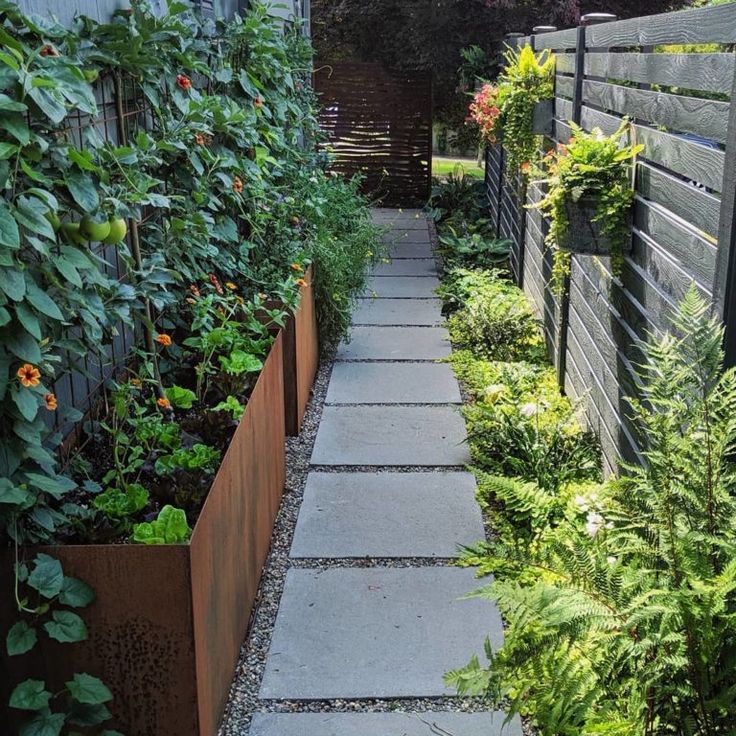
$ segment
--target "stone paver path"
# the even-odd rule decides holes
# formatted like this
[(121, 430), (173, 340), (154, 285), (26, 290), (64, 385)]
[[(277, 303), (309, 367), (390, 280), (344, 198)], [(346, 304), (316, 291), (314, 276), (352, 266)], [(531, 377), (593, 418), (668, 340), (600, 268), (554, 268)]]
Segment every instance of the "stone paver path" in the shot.
[[(288, 571), (259, 695), (261, 699), (284, 704), (283, 712), (254, 714), (250, 736), (522, 736), (518, 718), (504, 725), (504, 713), (427, 711), (427, 700), (455, 695), (443, 682), (444, 672), (466, 664), (472, 654), (481, 652), (487, 636), (495, 649), (503, 640), (502, 620), (492, 602), (462, 597), (479, 585), (473, 571), (450, 564), (459, 548), (484, 536), (481, 514), (475, 499), (475, 478), (463, 468), (469, 460), (458, 385), (448, 365), (437, 362), (451, 351), (434, 290), (438, 286), (427, 221), (419, 211), (374, 210), (375, 220), (392, 228), (385, 237), (393, 260), (377, 267), (356, 312), (351, 341), (339, 346), (290, 553), (295, 565)], [(384, 701), (374, 712), (338, 712), (341, 700)], [(293, 704), (307, 701), (326, 703), (303, 713)], [(425, 704), (413, 712), (404, 705), (413, 698)]]

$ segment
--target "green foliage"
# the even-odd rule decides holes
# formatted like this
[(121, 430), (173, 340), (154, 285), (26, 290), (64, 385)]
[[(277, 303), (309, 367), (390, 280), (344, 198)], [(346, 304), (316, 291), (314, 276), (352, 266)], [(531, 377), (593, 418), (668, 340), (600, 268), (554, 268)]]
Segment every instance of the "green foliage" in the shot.
[(182, 544), (187, 542), (191, 535), (191, 529), (187, 521), (186, 515), (183, 510), (167, 505), (161, 509), (155, 521), (136, 524), (133, 529), (132, 542), (150, 545), (171, 544)]
[(625, 245), (630, 236), (629, 215), (634, 195), (631, 182), (631, 162), (643, 149), (643, 145), (623, 145), (630, 128), (628, 121), (624, 120), (618, 130), (609, 137), (597, 127), (589, 133), (572, 123), (573, 135), (567, 145), (561, 145), (544, 159), (543, 164), (546, 170), (544, 182), (549, 185), (545, 197), (535, 207), (548, 214), (551, 222), (547, 242), (554, 250), (553, 276), (559, 289), (570, 268), (570, 252), (566, 248), (569, 226), (567, 211), (568, 204), (592, 201), (596, 207), (594, 221), (600, 224), (602, 234), (611, 240), (612, 268), (620, 269)]
[(554, 83), (555, 59), (548, 49), (536, 54), (529, 45), (521, 48), (509, 48), (505, 55), (506, 64), (499, 77), (497, 103), (500, 110), (499, 124), (509, 167), (513, 170), (518, 170), (535, 159), (539, 146), (539, 141), (533, 130), (534, 107), (537, 103), (554, 98)]
[(141, 485), (133, 482), (124, 489), (114, 488), (109, 488), (94, 498), (94, 507), (111, 517), (122, 519), (135, 514), (147, 506), (149, 499), (149, 492)]
[(169, 401), (172, 407), (176, 409), (191, 409), (196, 399), (196, 393), (190, 390), (179, 386), (174, 385), (166, 388), (165, 393), (166, 397)]
[(213, 411), (223, 411), (229, 412), (235, 421), (239, 421), (242, 417), (246, 408), (240, 403), (236, 397), (232, 396), (228, 396), (225, 400), (221, 402), (213, 408)]
[(485, 272), (479, 277), (462, 269), (455, 269), (449, 275), (443, 294), (448, 294), (450, 299), (462, 305), (448, 320), (448, 327), (452, 340), (457, 346), (470, 349), (477, 354), (492, 360), (539, 360), (545, 353), (536, 318), (523, 292), (494, 272)]
[(438, 251), (442, 257), (445, 268), (483, 268), (488, 269), (501, 267), (507, 263), (512, 241), (504, 239), (486, 238), (480, 232), (475, 232), (469, 235), (458, 234), (452, 226), (448, 225), (446, 232), (439, 238), (441, 245)]
[(486, 207), (485, 198), (485, 187), (484, 183), (471, 176), (467, 175), (461, 164), (457, 164), (451, 173), (441, 180), (433, 180), (431, 195), (427, 205), (430, 214), (438, 223), (450, 219), (457, 224), (477, 221), (484, 215)]
[(164, 475), (179, 469), (187, 471), (193, 471), (214, 472), (220, 460), (221, 454), (218, 450), (200, 443), (196, 443), (190, 448), (180, 448), (168, 455), (163, 455), (155, 462), (155, 470), (157, 474)]
[(677, 309), (671, 332), (642, 344), (641, 396), (629, 400), (643, 442), (645, 463), (627, 468), (622, 478), (601, 489), (576, 489), (546, 501), (529, 485), (493, 480), (489, 484), (510, 510), (510, 520), (521, 528), (529, 518), (537, 543), (525, 546), (526, 560), (499, 544), (491, 553), (516, 564), (504, 567), (504, 576), (475, 594), (495, 600), (508, 623), (503, 648), (486, 653), (490, 663), (486, 668), (475, 657), (468, 667), (450, 674), (449, 680), (469, 692), (486, 692), (496, 701), (507, 697), (512, 712), (529, 712), (543, 735), (607, 733), (646, 736), (657, 734), (708, 736), (732, 734), (736, 687), (733, 664), (736, 659), (736, 504), (734, 493), (733, 449), (736, 438), (736, 371), (723, 369), (722, 330), (708, 315), (708, 307), (693, 286)]

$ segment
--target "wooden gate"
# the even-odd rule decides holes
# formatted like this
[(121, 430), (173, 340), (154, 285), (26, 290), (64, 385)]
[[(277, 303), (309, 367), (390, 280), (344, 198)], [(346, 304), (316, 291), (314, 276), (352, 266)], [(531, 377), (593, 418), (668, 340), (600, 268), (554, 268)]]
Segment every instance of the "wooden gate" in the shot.
[(327, 145), (334, 152), (333, 170), (346, 175), (360, 174), (364, 176), (363, 191), (387, 206), (422, 206), (430, 194), (432, 143), (432, 96), (431, 73), (422, 71), (387, 71), (379, 63), (339, 62), (315, 62), (315, 87), (321, 103), (320, 124), (328, 135)]

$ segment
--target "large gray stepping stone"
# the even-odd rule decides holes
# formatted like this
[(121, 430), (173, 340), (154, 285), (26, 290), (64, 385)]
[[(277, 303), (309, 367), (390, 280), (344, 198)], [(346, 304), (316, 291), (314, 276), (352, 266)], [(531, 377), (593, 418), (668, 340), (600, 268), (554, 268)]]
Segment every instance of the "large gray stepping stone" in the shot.
[(439, 280), (435, 277), (406, 277), (396, 276), (394, 277), (373, 277), (368, 279), (364, 296), (371, 296), (393, 298), (431, 298), (436, 296), (435, 291), (439, 286)]
[(390, 245), (415, 244), (430, 244), (429, 228), (425, 226), (425, 229), (407, 230), (393, 229), (389, 232), (384, 234), (382, 237), (383, 242)]
[(430, 326), (441, 324), (443, 320), (441, 312), (441, 301), (437, 299), (412, 299), (362, 298), (357, 303), (357, 308), (352, 317), (353, 325), (397, 325)]
[(448, 558), (458, 556), (458, 545), (469, 545), (485, 538), (480, 509), (475, 497), (476, 483), (472, 474), (463, 472), (436, 472), (382, 473), (309, 473), (291, 551), (291, 558), (328, 558), (369, 557), (382, 558), (437, 557)]
[(347, 568), (337, 567), (324, 570), (290, 569), (287, 575), (260, 690), (261, 699), (393, 698), (453, 695), (455, 691), (444, 684), (442, 674), (466, 664), (473, 654), (482, 653), (485, 638), (489, 637), (495, 651), (503, 642), (502, 623), (496, 606), (486, 599), (459, 600), (487, 582), (476, 579), (474, 570), (451, 567), (389, 568)]
[(408, 713), (394, 711), (389, 712), (311, 713), (307, 712), (293, 713), (255, 713), (251, 723), (250, 736), (437, 736), (442, 733), (451, 736), (522, 736), (521, 720), (516, 716), (504, 727), (506, 715), (502, 712), (459, 713), (453, 712), (430, 712)]
[(394, 260), (418, 258), (434, 258), (434, 253), (430, 244), (399, 243), (390, 246), (388, 256)]
[(327, 404), (432, 404), (461, 403), (461, 397), (458, 384), (449, 365), (443, 363), (389, 362), (384, 363), (360, 362), (335, 363), (332, 373), (326, 398)]
[(373, 276), (393, 277), (408, 276), (429, 277), (436, 276), (437, 273), (434, 259), (400, 259), (387, 263), (380, 263), (375, 266), (373, 272)]
[(449, 356), (451, 352), (449, 334), (444, 327), (381, 326), (357, 326), (351, 327), (350, 342), (340, 344), (335, 357), (339, 360), (435, 360)]
[(441, 406), (361, 406), (325, 406), (311, 458), (312, 465), (399, 466), (465, 466), (470, 460), (466, 442), (466, 431), (463, 418), (455, 407)]

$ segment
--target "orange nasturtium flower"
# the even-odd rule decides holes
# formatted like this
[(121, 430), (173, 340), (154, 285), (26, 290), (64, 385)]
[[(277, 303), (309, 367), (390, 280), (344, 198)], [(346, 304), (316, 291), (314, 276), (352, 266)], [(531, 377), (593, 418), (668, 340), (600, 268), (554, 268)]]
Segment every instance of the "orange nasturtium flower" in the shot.
[(225, 283), (225, 285), (226, 287), (231, 290), (235, 290), (237, 289), (237, 285), (234, 283), (229, 281)]
[(46, 393), (44, 396), (44, 400), (46, 409), (50, 411), (55, 411), (58, 407), (58, 402), (56, 396), (52, 393)]
[(167, 334), (162, 333), (155, 338), (158, 343), (165, 347), (171, 346), (172, 342), (172, 338)]
[(142, 383), (141, 379), (137, 378), (133, 378), (129, 381), (131, 385), (137, 388), (141, 388), (143, 384)]
[(200, 133), (196, 133), (195, 136), (195, 142), (196, 144), (201, 146), (205, 145), (205, 137)]
[(305, 279), (301, 278), (297, 279), (295, 283), (300, 287), (304, 287), (308, 286), (308, 282)]
[(238, 177), (236, 176), (233, 181), (232, 188), (236, 193), (241, 193), (243, 190), (243, 184), (242, 180)]
[(164, 409), (168, 409), (172, 406), (171, 405), (170, 401), (166, 398), (161, 397), (163, 398), (158, 398), (156, 403), (160, 408)]
[(26, 362), (17, 372), (17, 375), (23, 387), (29, 388), (38, 386), (40, 383), (41, 372), (36, 367)]
[(525, 175), (529, 173), (531, 168), (530, 162), (526, 161), (528, 162), (523, 162), (520, 167), (520, 169), (521, 173)]
[(298, 263), (292, 263), (291, 266), (292, 269), (297, 272), (301, 272), (304, 270), (302, 265)]
[(191, 89), (192, 85), (191, 79), (187, 76), (182, 74), (178, 74), (176, 78), (176, 82), (179, 87), (184, 90), (188, 90)]

